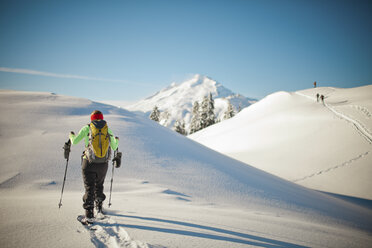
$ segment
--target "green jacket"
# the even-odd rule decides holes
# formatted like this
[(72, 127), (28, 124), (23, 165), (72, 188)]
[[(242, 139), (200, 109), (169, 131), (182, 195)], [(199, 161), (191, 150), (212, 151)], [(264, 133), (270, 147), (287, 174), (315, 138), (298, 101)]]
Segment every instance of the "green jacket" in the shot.
[[(89, 144), (89, 129), (90, 129), (88, 125), (86, 125), (79, 131), (80, 132), (76, 135), (70, 133), (69, 137), (73, 145), (78, 144), (84, 137), (85, 139), (85, 146), (86, 148)], [(118, 148), (119, 142), (119, 140), (115, 138), (114, 134), (113, 133), (110, 128), (108, 128), (108, 132), (110, 135), (110, 145), (113, 151), (114, 151)]]

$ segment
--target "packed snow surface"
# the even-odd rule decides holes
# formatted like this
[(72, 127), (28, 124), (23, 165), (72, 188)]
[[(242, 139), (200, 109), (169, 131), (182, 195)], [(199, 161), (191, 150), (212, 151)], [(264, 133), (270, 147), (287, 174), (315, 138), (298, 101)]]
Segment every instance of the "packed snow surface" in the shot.
[[(270, 95), (240, 112), (237, 116), (222, 123), (217, 124), (188, 137), (215, 150), (258, 168), (304, 186), (323, 191), (372, 200), (372, 153), (372, 85), (348, 89), (331, 88), (327, 87), (310, 89), (292, 93), (288, 92), (278, 92)], [(323, 103), (320, 98), (317, 102), (317, 94), (326, 96)]]
[[(350, 199), (343, 199), (306, 188), (225, 156), (176, 133), (152, 121), (128, 111), (88, 100), (47, 93), (7, 91), (0, 91), (0, 138), (1, 158), (0, 209), (1, 218), (0, 231), (1, 247), (367, 247), (372, 241), (372, 214), (369, 202), (357, 203)], [(75, 218), (83, 212), (81, 198), (83, 194), (80, 160), (83, 144), (72, 146), (61, 210), (58, 207), (66, 161), (63, 157), (62, 147), (70, 131), (77, 132), (89, 122), (89, 114), (96, 109), (101, 110), (114, 134), (120, 137), (119, 150), (123, 152), (122, 167), (114, 171), (112, 206), (107, 212), (108, 219), (100, 220), (89, 229), (82, 226)], [(105, 193), (109, 196), (111, 165), (105, 183)]]
[(196, 100), (200, 104), (205, 96), (207, 96), (211, 93), (215, 103), (215, 114), (217, 120), (223, 120), (223, 117), (228, 107), (228, 101), (232, 104), (233, 108), (237, 111), (248, 106), (256, 101), (255, 99), (251, 99), (235, 93), (228, 89), (222, 86), (222, 84), (208, 77), (197, 74), (194, 77), (179, 84), (173, 83), (168, 87), (143, 100), (128, 106), (125, 106), (126, 109), (133, 111), (139, 111), (144, 113), (148, 117), (155, 106), (157, 106), (162, 113), (160, 123), (164, 126), (172, 128), (176, 120), (184, 120), (187, 131), (189, 128), (192, 116), (192, 107)]

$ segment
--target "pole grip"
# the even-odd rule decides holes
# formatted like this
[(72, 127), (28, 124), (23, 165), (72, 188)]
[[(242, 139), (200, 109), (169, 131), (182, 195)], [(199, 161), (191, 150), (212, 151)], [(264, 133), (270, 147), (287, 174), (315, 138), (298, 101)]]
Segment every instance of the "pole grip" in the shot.
[(68, 160), (69, 158), (69, 156), (71, 148), (71, 143), (70, 139), (66, 142), (65, 143), (63, 147), (64, 151), (64, 158)]

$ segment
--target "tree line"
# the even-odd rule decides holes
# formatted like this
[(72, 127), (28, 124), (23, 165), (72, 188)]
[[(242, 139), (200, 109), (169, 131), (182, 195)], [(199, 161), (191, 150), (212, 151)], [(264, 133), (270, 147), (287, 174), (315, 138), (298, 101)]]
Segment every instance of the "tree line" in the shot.
[[(219, 121), (216, 118), (215, 113), (214, 100), (211, 93), (204, 97), (201, 102), (195, 101), (192, 108), (192, 117), (190, 125), (189, 132), (186, 131), (185, 124), (185, 120), (176, 120), (172, 129), (183, 135), (191, 134), (203, 129), (214, 124)], [(159, 122), (161, 121), (162, 114), (156, 105), (154, 107), (149, 117), (152, 120)], [(232, 104), (228, 100), (228, 107), (224, 114), (223, 119), (227, 119), (232, 118), (235, 114)], [(167, 114), (162, 116), (168, 116)]]

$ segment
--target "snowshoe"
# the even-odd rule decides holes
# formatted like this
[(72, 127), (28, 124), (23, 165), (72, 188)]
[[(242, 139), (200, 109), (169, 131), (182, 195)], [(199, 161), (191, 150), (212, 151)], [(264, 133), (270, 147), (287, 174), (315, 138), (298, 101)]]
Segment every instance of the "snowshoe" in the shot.
[(93, 224), (94, 222), (94, 218), (87, 218), (87, 217), (83, 215), (79, 215), (77, 218), (78, 221), (85, 226), (88, 226)]
[(105, 215), (102, 213), (97, 213), (96, 217), (94, 218), (97, 220), (103, 220), (107, 218), (106, 215)]

